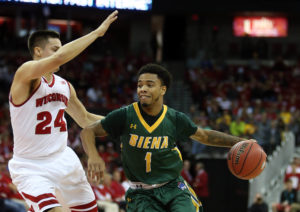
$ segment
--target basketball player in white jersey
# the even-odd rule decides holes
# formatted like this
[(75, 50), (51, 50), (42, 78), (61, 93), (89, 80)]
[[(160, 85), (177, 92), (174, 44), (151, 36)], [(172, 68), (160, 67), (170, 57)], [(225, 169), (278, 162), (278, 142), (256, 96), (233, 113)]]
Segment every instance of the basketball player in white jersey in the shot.
[[(98, 211), (94, 195), (86, 177), (78, 157), (67, 145), (67, 127), (64, 115), (64, 110), (83, 128), (104, 117), (89, 113), (78, 99), (72, 85), (62, 78), (54, 74), (63, 65), (78, 55), (99, 37), (103, 36), (111, 25), (117, 18), (118, 11), (113, 11), (102, 23), (97, 29), (86, 35), (63, 46), (59, 38), (59, 34), (53, 31), (36, 31), (29, 37), (28, 46), (33, 59), (20, 66), (16, 72), (10, 89), (10, 112), (14, 138), (14, 150), (13, 157), (9, 163), (9, 170), (14, 183), (30, 207), (30, 211), (38, 211), (61, 212), (62, 208), (57, 196), (63, 197), (63, 201), (71, 211), (77, 211), (94, 212)], [(89, 173), (98, 181), (102, 176), (104, 164), (100, 157), (88, 158), (88, 165)], [(85, 149), (85, 151), (98, 151), (94, 149)]]

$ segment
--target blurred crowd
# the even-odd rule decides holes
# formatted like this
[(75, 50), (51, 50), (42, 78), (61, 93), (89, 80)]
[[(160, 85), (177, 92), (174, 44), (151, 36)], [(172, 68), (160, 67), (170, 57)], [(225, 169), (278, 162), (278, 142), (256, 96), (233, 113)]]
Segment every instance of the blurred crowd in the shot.
[[(285, 140), (285, 136), (293, 136), (296, 141), (296, 146), (300, 144), (299, 128), (300, 126), (300, 96), (298, 92), (300, 86), (299, 82), (300, 76), (300, 68), (299, 64), (295, 66), (287, 66), (279, 56), (272, 66), (263, 66), (257, 61), (249, 61), (249, 64), (243, 65), (232, 65), (220, 64), (216, 65), (209, 62), (202, 63), (196, 66), (190, 65), (186, 72), (186, 80), (190, 87), (194, 104), (190, 108), (190, 115), (199, 126), (209, 129), (214, 129), (242, 137), (255, 138), (269, 155), (280, 142)], [(201, 153), (205, 147), (195, 143), (193, 150), (193, 154)]]
[[(300, 97), (296, 91), (300, 86), (297, 82), (300, 78), (300, 66), (289, 67), (282, 60), (278, 59), (272, 67), (266, 67), (252, 61), (249, 65), (238, 66), (205, 62), (194, 67), (187, 65), (186, 82), (190, 87), (193, 103), (187, 113), (196, 124), (206, 129), (214, 129), (242, 137), (256, 139), (269, 155), (283, 140), (285, 136), (294, 136), (298, 146), (300, 142), (299, 130), (300, 118)], [(87, 56), (89, 53), (84, 53), (71, 62), (61, 67), (59, 75), (65, 78), (74, 85), (78, 96), (89, 111), (103, 115), (112, 110), (137, 100), (136, 93), (136, 73), (141, 66), (153, 60), (149, 57), (142, 54), (136, 56), (129, 54), (122, 59), (117, 59), (108, 51), (102, 56)], [(0, 199), (13, 199), (18, 207), (25, 207), (16, 200), (15, 196), (20, 197), (14, 189), (7, 171), (7, 161), (12, 157), (13, 141), (8, 108), (8, 98), (10, 85), (15, 71), (19, 65), (30, 59), (29, 55), (19, 52), (12, 53), (0, 53), (0, 160), (2, 165), (0, 183)], [(110, 138), (97, 138), (97, 145), (99, 153), (106, 163), (107, 171), (103, 185), (92, 185), (97, 200), (107, 203), (106, 207), (112, 211), (117, 210), (125, 211), (125, 192), (129, 186), (128, 182), (123, 172), (119, 153), (120, 145)], [(193, 161), (184, 161), (183, 176), (192, 186), (202, 201), (206, 203), (209, 198), (208, 176), (204, 168), (204, 164)], [(86, 159), (79, 136), (81, 129), (67, 117), (69, 130), (68, 145), (74, 149), (81, 159), (86, 168)], [(214, 151), (217, 149), (192, 142), (190, 147), (188, 143), (183, 144), (183, 156), (195, 157), (200, 154)]]
[(285, 171), (284, 182), (284, 187), (280, 193), (278, 201), (276, 202), (271, 203), (271, 206), (272, 212), (299, 212), (300, 210), (300, 159), (299, 155), (295, 155), (292, 162), (288, 166)]

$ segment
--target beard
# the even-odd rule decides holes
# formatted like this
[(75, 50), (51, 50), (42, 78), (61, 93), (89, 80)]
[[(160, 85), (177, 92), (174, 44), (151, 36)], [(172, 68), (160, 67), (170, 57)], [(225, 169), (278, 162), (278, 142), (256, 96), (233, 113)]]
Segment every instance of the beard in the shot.
[(141, 103), (142, 108), (143, 107), (147, 107), (151, 105), (147, 103), (146, 103)]
[(140, 104), (142, 105), (140, 106), (144, 107), (148, 107), (152, 105), (154, 105), (152, 104), (158, 101), (159, 101), (159, 97), (158, 97), (156, 98), (155, 98), (153, 102), (149, 103), (144, 103), (146, 102)]

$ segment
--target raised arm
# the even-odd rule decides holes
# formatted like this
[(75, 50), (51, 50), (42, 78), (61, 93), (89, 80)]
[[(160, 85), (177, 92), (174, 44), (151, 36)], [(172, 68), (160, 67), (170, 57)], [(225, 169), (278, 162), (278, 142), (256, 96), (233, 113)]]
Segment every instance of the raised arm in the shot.
[(100, 120), (82, 130), (80, 135), (84, 150), (88, 156), (88, 176), (92, 181), (96, 183), (100, 183), (103, 179), (105, 170), (105, 164), (102, 158), (100, 157), (95, 144), (95, 137), (98, 136), (106, 136), (107, 134), (105, 130), (103, 128), (101, 124)]
[(76, 92), (73, 86), (69, 83), (70, 87), (70, 92), (71, 94), (66, 111), (75, 121), (79, 126), (83, 128), (93, 124), (95, 122), (104, 118), (104, 116), (93, 114), (88, 112), (84, 106), (78, 98), (76, 94)]
[[(103, 36), (109, 27), (111, 23), (115, 21), (117, 18), (118, 11), (115, 11), (108, 16), (97, 29), (88, 34), (61, 47), (61, 43), (58, 36), (53, 32), (55, 34), (48, 35), (51, 37), (46, 37), (47, 42), (45, 44), (45, 36), (43, 40), (42, 34), (38, 39), (29, 39), (29, 43), (30, 50), (34, 58), (34, 60), (25, 63), (19, 67), (14, 76), (10, 91), (11, 99), (16, 104), (21, 104), (25, 102), (30, 95), (38, 86), (40, 82), (42, 76), (50, 75), (54, 72), (58, 70), (60, 66), (66, 63), (78, 55), (94, 41), (99, 37)], [(40, 38), (39, 45), (36, 43), (30, 43), (32, 42), (38, 42)]]
[(105, 34), (109, 27), (111, 23), (113, 23), (117, 18), (118, 11), (115, 11), (109, 15), (96, 30), (93, 31), (88, 34), (68, 43), (61, 47), (53, 51), (57, 51), (50, 56), (39, 60), (35, 60), (24, 63), (21, 67), (17, 70), (15, 78), (19, 78), (23, 81), (28, 81), (39, 78), (47, 73), (52, 72), (56, 70), (62, 65), (66, 63), (78, 55), (99, 37), (101, 37)]
[(212, 130), (205, 130), (198, 127), (196, 132), (194, 135), (190, 136), (190, 138), (199, 142), (206, 145), (213, 146), (226, 147), (230, 147), (239, 142), (246, 139), (233, 136), (220, 132)]

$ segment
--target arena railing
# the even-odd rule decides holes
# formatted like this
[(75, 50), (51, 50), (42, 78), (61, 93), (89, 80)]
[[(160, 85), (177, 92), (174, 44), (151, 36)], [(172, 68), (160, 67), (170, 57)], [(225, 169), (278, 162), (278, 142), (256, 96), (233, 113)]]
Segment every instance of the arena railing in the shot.
[(288, 165), (292, 162), (295, 151), (295, 136), (291, 133), (285, 133), (282, 140), (281, 145), (278, 146), (272, 155), (268, 156), (267, 163), (265, 168), (263, 172), (257, 177), (253, 179), (249, 180), (249, 187), (248, 204), (249, 207), (253, 202), (257, 193), (261, 193), (265, 201), (268, 205), (271, 210), (271, 203), (279, 201), (281, 192), (284, 188), (284, 181), (285, 171)]

